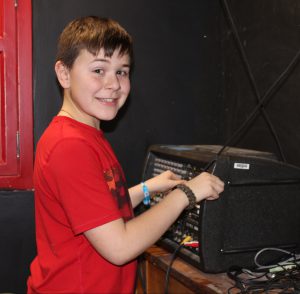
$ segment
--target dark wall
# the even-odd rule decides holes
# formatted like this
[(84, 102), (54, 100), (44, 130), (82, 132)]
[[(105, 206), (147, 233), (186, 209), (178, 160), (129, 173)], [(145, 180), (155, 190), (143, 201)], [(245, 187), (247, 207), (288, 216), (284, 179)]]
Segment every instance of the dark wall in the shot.
[[(248, 63), (250, 74), (243, 59), (235, 38), (234, 30), (230, 24), (230, 15), (223, 9), (221, 15), (223, 19), (222, 24), (223, 31), (222, 38), (222, 44), (224, 80), (224, 129), (225, 137), (229, 138), (244, 123), (258, 103), (257, 97), (261, 98), (273, 88), (270, 98), (265, 100), (264, 109), (266, 116), (260, 111), (256, 119), (246, 128), (242, 132), (235, 144), (240, 147), (255, 149), (274, 152), (281, 159), (293, 164), (300, 166), (300, 154), (299, 150), (300, 136), (299, 128), (300, 124), (300, 101), (299, 97), (300, 89), (300, 65), (297, 57), (292, 70), (288, 71), (289, 65), (299, 52), (300, 48), (300, 2), (296, 0), (285, 0), (263, 1), (259, 0), (245, 1), (233, 0), (223, 1), (219, 3), (227, 3)], [(283, 78), (280, 83), (275, 83), (282, 74)], [(253, 82), (251, 82), (251, 73)], [(283, 74), (286, 70), (287, 74)]]
[(0, 258), (1, 262), (0, 273), (0, 293), (26, 293), (26, 283), (29, 273), (29, 265), (35, 254), (34, 214), (33, 192), (29, 191), (15, 191), (11, 192), (5, 191), (0, 191)]
[(36, 142), (54, 115), (58, 112), (61, 102), (55, 80), (53, 68), (56, 49), (56, 40), (63, 27), (73, 18), (92, 14), (115, 18), (133, 35), (136, 65), (132, 80), (132, 91), (126, 106), (114, 122), (105, 123), (104, 129), (120, 160), (130, 185), (140, 180), (144, 160), (148, 146), (155, 143), (172, 144), (211, 144), (220, 142), (220, 118), (221, 88), (219, 18), (220, 5), (218, 1), (200, 1), (196, 0), (180, 1), (112, 0), (108, 1), (94, 0), (33, 0), (33, 28), (34, 42), (33, 46), (34, 70), (34, 93), (35, 137)]

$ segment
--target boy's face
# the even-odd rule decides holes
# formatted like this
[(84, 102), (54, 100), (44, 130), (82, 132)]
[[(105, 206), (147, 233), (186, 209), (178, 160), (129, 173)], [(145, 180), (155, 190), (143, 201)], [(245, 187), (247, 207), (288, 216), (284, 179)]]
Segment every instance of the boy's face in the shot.
[(67, 73), (66, 75), (67, 79), (62, 85), (64, 89), (64, 107), (67, 105), (68, 110), (72, 112), (76, 119), (91, 126), (98, 127), (101, 120), (110, 120), (114, 118), (119, 110), (124, 104), (129, 94), (130, 88), (129, 72), (130, 68), (130, 61), (128, 55), (120, 55), (117, 49), (110, 58), (105, 56), (102, 48), (96, 57), (85, 49), (80, 52), (71, 69), (65, 69)]

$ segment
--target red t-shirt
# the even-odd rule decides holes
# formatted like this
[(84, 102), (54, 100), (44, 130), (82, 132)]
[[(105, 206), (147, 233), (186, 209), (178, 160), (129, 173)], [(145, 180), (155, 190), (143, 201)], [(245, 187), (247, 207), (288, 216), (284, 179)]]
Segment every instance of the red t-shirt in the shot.
[(34, 172), (37, 254), (31, 265), (31, 275), (28, 280), (28, 293), (119, 293), (133, 293), (136, 270), (136, 260), (122, 266), (115, 266), (100, 256), (85, 237), (83, 232), (122, 217), (126, 221), (133, 217), (131, 204), (122, 170), (109, 144), (105, 139), (101, 131), (67, 117), (57, 116), (53, 120), (41, 138), (37, 146)]

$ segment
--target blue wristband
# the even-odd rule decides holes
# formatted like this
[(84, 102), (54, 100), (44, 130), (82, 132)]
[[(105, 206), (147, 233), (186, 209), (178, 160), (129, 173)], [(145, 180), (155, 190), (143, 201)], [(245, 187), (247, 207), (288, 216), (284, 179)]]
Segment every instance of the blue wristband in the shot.
[(150, 205), (150, 195), (149, 190), (145, 183), (143, 182), (141, 183), (144, 196), (144, 197), (143, 201), (144, 205)]

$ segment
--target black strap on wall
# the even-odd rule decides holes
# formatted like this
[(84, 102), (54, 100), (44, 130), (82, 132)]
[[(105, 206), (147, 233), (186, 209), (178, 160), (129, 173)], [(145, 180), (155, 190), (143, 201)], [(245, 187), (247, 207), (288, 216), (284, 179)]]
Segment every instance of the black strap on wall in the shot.
[(244, 122), (233, 134), (225, 143), (216, 156), (219, 156), (227, 146), (231, 145), (235, 141), (237, 141), (240, 136), (247, 131), (251, 124), (258, 116), (259, 112), (262, 114), (269, 128), (278, 148), (281, 161), (286, 161), (278, 136), (266, 112), (264, 107), (267, 103), (279, 90), (294, 70), (300, 59), (300, 49), (295, 56), (286, 68), (280, 75), (262, 97), (259, 92), (250, 66), (243, 46), (239, 36), (238, 31), (234, 22), (227, 0), (221, 0), (221, 4), (224, 10), (224, 14), (228, 21), (242, 58), (242, 61), (244, 65), (251, 84), (257, 100), (257, 104), (246, 120)]

